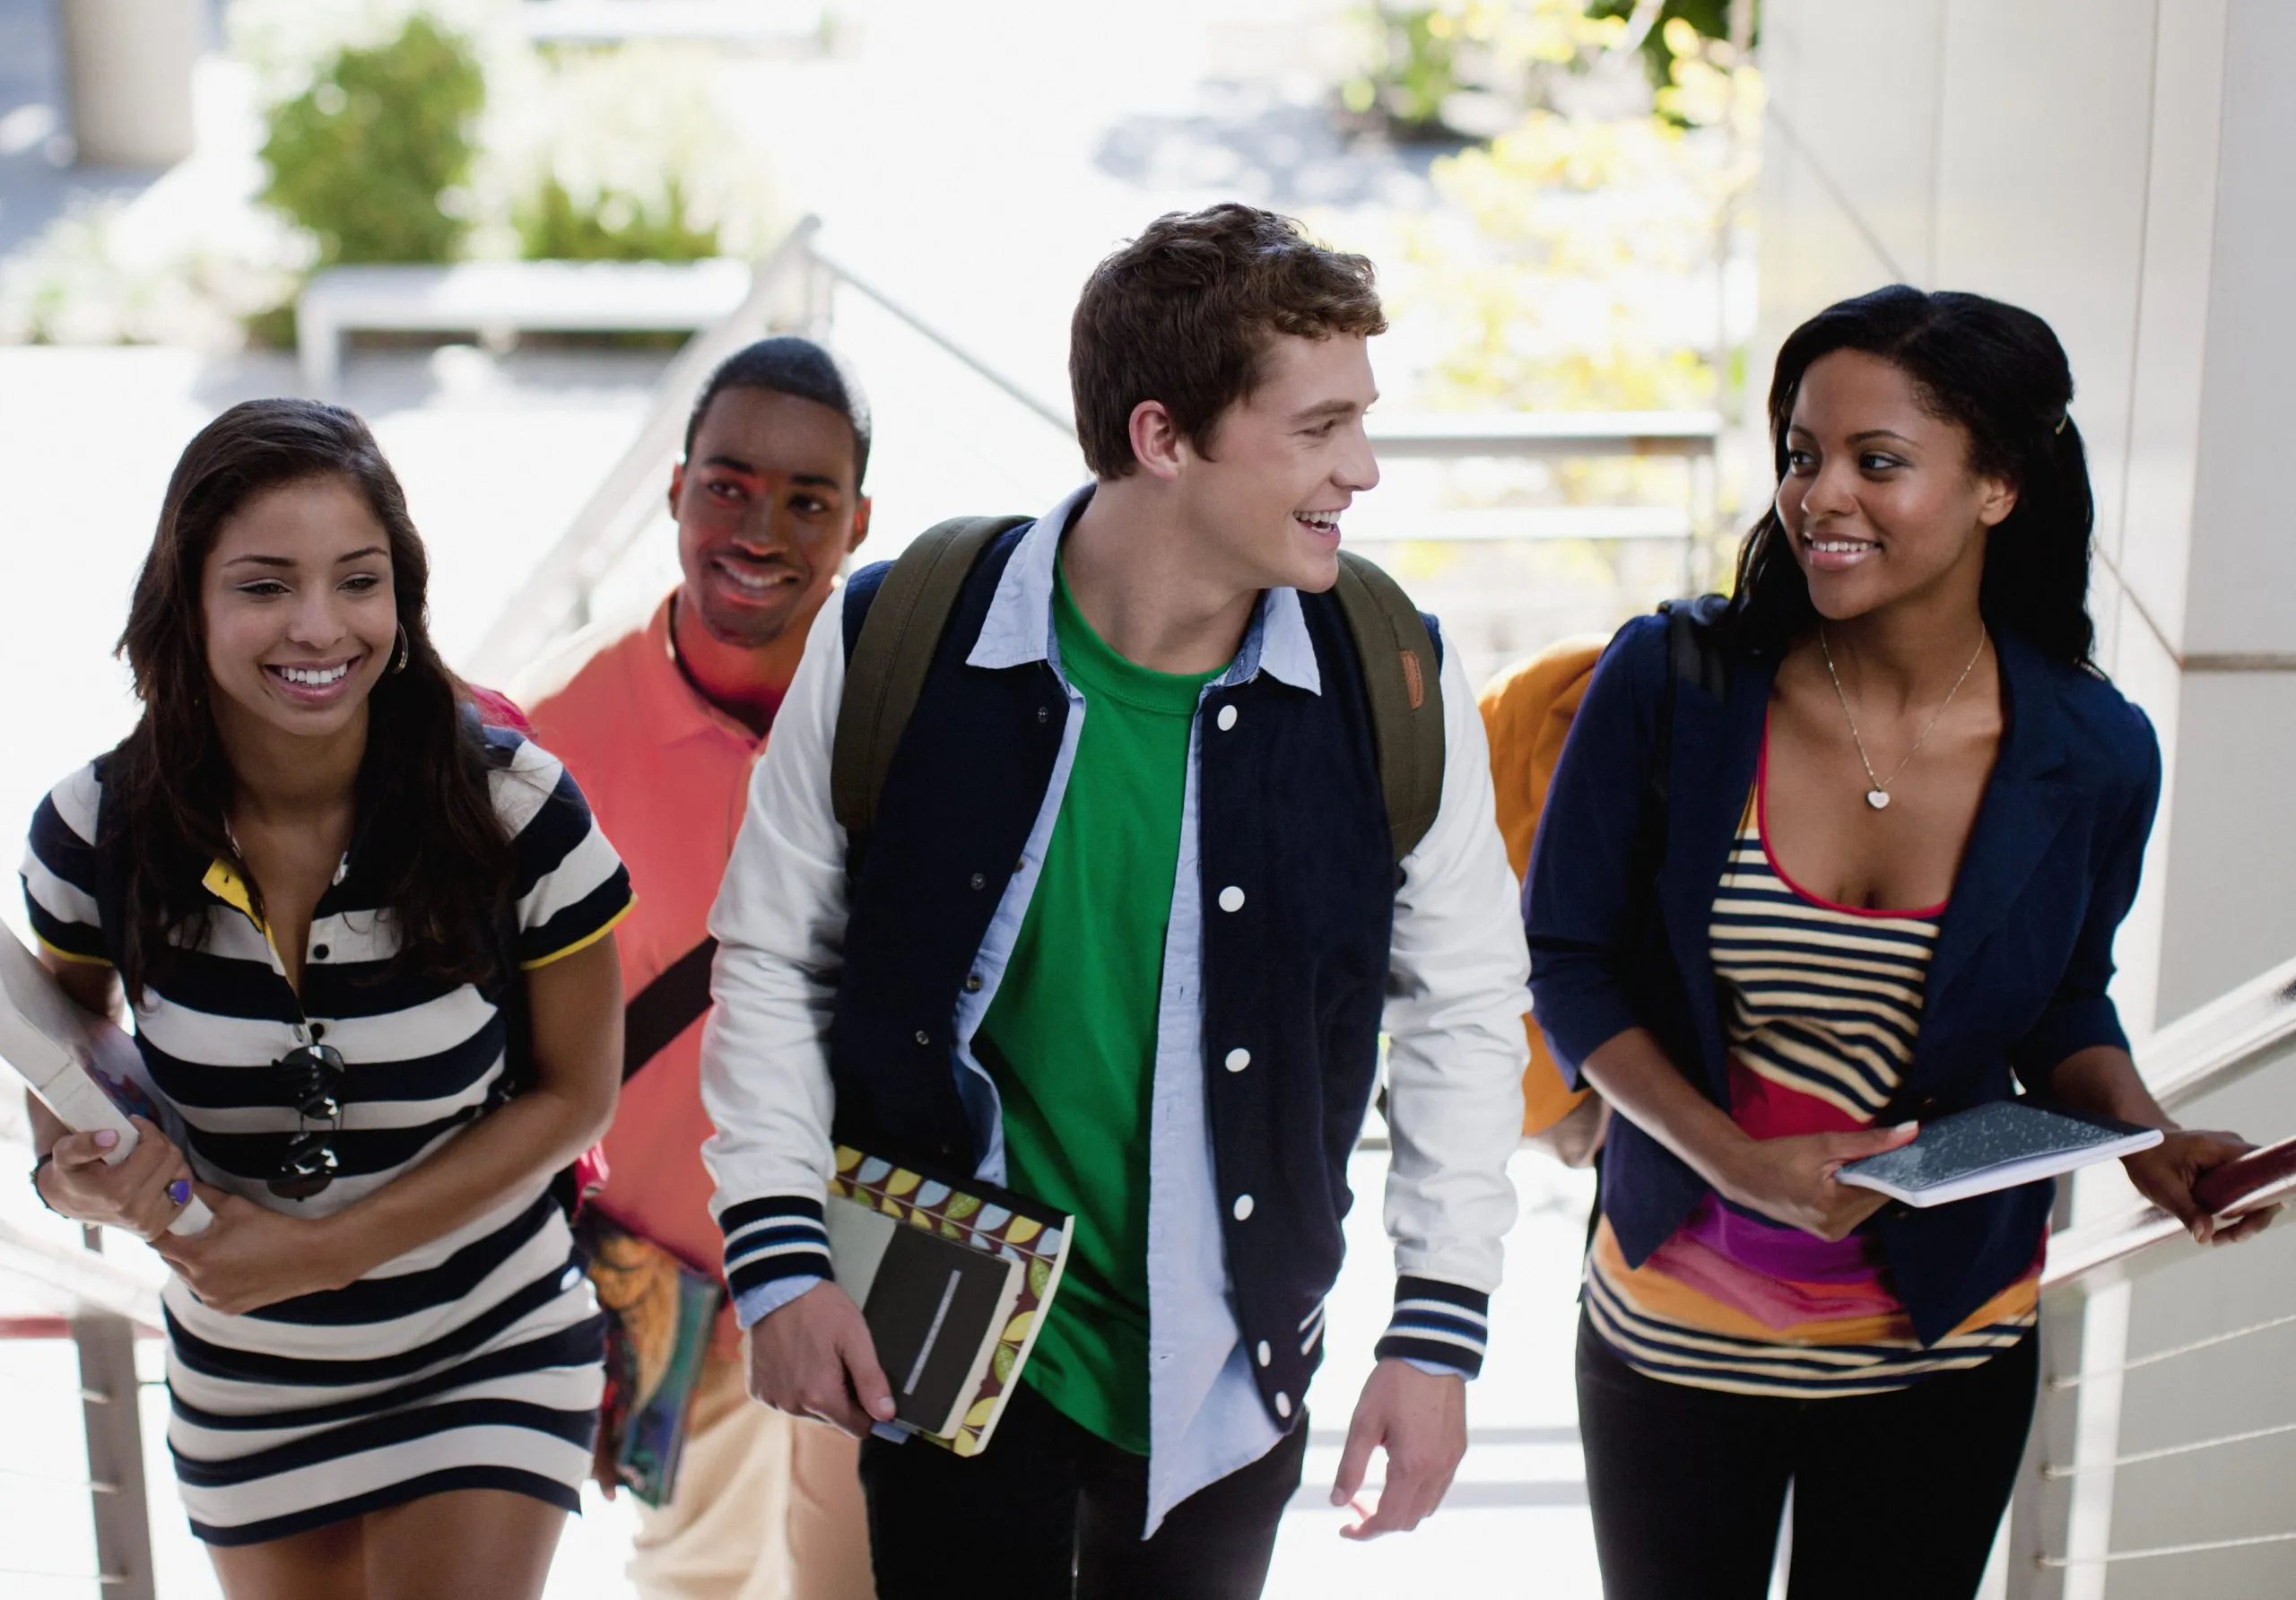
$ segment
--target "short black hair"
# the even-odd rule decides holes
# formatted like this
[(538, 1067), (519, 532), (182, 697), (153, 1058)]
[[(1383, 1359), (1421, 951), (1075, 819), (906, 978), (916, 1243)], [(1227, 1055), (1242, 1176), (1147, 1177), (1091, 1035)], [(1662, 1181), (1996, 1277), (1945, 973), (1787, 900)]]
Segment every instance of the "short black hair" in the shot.
[(869, 403), (851, 366), (839, 356), (813, 341), (796, 335), (779, 335), (757, 341), (735, 352), (717, 368), (703, 387), (691, 413), (685, 432), (683, 454), (690, 457), (700, 424), (712, 401), (726, 388), (750, 388), (784, 394), (825, 405), (845, 416), (852, 430), (855, 447), (855, 488), (857, 492), (866, 468), (873, 433)]

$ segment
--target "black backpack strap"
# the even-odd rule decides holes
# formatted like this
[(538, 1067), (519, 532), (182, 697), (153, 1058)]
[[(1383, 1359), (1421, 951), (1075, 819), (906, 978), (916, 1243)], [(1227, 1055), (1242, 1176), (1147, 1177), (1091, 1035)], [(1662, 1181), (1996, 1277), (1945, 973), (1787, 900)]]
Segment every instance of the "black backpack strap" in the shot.
[(707, 936), (660, 973), (626, 1004), (622, 1079), (625, 1084), (709, 1009), (711, 972), (718, 944), (713, 936)]
[(887, 772), (922, 690), (950, 615), (976, 562), (997, 537), (1032, 519), (1023, 517), (958, 517), (937, 525), (917, 538), (892, 564), (875, 593), (850, 653), (835, 734), (831, 770), (832, 809), (851, 846), (865, 839), (872, 830)]
[(1668, 670), (1660, 688), (1653, 743), (1633, 859), (1634, 882), (1644, 884), (1655, 883), (1662, 863), (1668, 823), (1671, 756), (1680, 684), (1688, 681), (1720, 700), (1728, 698), (1730, 677), (1730, 658), (1721, 644), (1719, 626), (1729, 604), (1725, 596), (1707, 595), (1661, 603), (1657, 611), (1667, 620)]
[(1439, 659), (1426, 622), (1403, 590), (1379, 566), (1352, 552), (1342, 551), (1335, 593), (1359, 654), (1370, 710), (1376, 754), (1390, 825), (1394, 858), (1398, 865), (1415, 848), (1435, 820), (1441, 800), (1445, 755), (1442, 695)]

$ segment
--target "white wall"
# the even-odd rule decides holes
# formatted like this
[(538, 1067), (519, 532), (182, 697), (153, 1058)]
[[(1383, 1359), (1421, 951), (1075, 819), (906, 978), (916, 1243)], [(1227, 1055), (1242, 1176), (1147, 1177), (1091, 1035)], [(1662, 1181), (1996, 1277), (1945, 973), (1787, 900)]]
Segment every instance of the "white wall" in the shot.
[[(2071, 355), (2097, 498), (2099, 657), (2161, 731), (2167, 777), (2143, 894), (2121, 935), (2117, 998), (2139, 1033), (2296, 954), (2296, 546), (2284, 506), (2296, 335), (2286, 291), (2296, 254), (2296, 96), (2286, 90), (2287, 62), (2296, 58), (2296, 4), (2285, 0), (1769, 0), (1761, 49), (1774, 108), (1761, 187), (1762, 322), (1752, 370), (1762, 372), (1790, 327), (1827, 303), (1899, 277), (1926, 288), (1976, 291), (2022, 304), (2050, 320)], [(2228, 1532), (2211, 1479), (2240, 1465), (2206, 1451), (2106, 1496), (2113, 1514), (2079, 1532), (2095, 1552)], [(2240, 1554), (2152, 1560), (2077, 1571), (2067, 1596), (2290, 1593), (2287, 1545)], [(2135, 1288), (2128, 1353), (2138, 1356), (2186, 1323), (2162, 1310), (2231, 1304), (2286, 1256), (2216, 1255)], [(2296, 1135), (2296, 1066), (2252, 1082), (2236, 1100), (2242, 1130), (2261, 1140)], [(2202, 1370), (2153, 1398), (2143, 1444), (2195, 1438), (2217, 1396)], [(2257, 1336), (2283, 1384), (2244, 1401), (2258, 1425), (2296, 1419), (2296, 1334)]]
[[(2124, 937), (2125, 1007), (2139, 1026), (2185, 1010), (2296, 950), (2296, 844), (2274, 808), (2296, 709), (2296, 543), (2281, 532), (2282, 423), (2296, 365), (2296, 329), (2281, 287), (2296, 256), (2296, 96), (2279, 91), (2296, 38), (2296, 6), (2268, 0), (1775, 0), (1766, 11), (1763, 57), (1775, 107), (1762, 187), (1762, 318), (1756, 371), (1795, 323), (1830, 301), (1900, 276), (1925, 287), (1976, 290), (2024, 305), (2050, 320), (2071, 355), (2098, 505), (2098, 609), (2105, 662), (2156, 721), (2170, 758), (2169, 796), (2148, 896)], [(2181, 830), (2175, 811), (2188, 801), (2201, 811)]]

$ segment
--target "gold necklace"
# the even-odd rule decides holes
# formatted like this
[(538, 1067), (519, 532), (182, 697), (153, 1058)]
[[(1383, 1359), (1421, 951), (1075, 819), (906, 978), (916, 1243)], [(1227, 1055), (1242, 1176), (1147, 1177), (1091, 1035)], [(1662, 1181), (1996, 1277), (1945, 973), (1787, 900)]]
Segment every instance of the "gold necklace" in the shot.
[(1984, 652), (1990, 636), (1981, 628), (1979, 643), (1937, 709), (1905, 756), (1885, 781), (1877, 776), (1867, 754), (1838, 674), (1822, 625), (1819, 630), (1822, 651), (1835, 691), (1845, 714), (1857, 749), (1871, 786), (1864, 796), (1868, 806), (1876, 811), (1885, 810), (1891, 800), (1890, 789), (1925, 743)]

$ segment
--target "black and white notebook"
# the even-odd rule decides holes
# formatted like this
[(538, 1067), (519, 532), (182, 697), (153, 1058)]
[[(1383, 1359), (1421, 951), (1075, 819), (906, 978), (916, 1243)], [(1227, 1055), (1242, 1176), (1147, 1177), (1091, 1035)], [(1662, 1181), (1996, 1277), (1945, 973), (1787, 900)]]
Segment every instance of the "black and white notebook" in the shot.
[(830, 1185), (824, 1221), (838, 1283), (859, 1304), (895, 1399), (897, 1425), (967, 1457), (986, 1448), (1059, 1283), (1072, 1219), (975, 1179), (959, 1187), (840, 1145)]
[(1915, 1207), (1926, 1208), (2053, 1177), (2104, 1161), (2118, 1159), (2161, 1143), (2161, 1132), (2100, 1117), (2076, 1116), (2006, 1100), (1943, 1117), (1925, 1124), (1914, 1140), (1900, 1148), (1844, 1165), (1836, 1174), (1838, 1181), (1873, 1189)]

